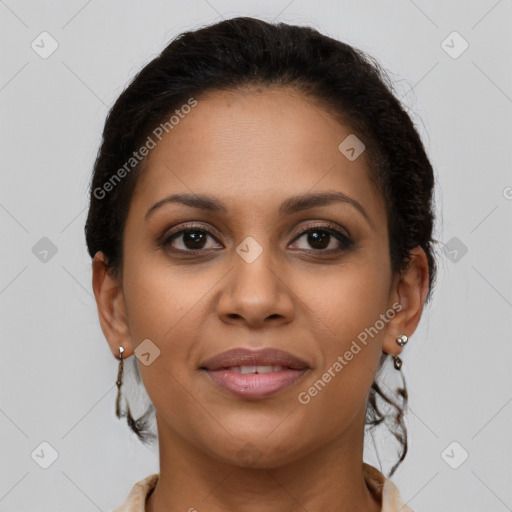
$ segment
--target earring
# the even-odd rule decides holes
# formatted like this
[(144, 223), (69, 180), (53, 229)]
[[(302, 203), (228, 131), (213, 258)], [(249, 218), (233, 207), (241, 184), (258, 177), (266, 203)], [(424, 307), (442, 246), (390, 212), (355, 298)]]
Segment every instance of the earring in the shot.
[[(396, 343), (402, 347), (407, 343), (408, 339), (407, 335), (402, 335), (396, 338)], [(398, 356), (394, 356), (394, 365), (395, 369), (400, 370), (402, 366), (402, 361), (400, 357)]]
[(116, 415), (119, 419), (120, 417), (120, 410), (121, 388), (122, 383), (123, 365), (123, 360), (122, 355), (125, 349), (124, 348), (120, 346), (119, 349), (119, 353), (118, 357), (120, 361), (119, 364), (118, 374), (116, 384), (118, 388), (117, 396), (116, 401)]

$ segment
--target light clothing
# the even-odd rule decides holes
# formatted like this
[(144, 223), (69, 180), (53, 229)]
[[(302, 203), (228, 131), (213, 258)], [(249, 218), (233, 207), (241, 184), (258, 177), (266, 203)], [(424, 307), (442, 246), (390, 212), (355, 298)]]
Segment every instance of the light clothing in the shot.
[[(397, 488), (392, 481), (386, 478), (379, 470), (368, 464), (363, 463), (363, 472), (365, 479), (373, 493), (377, 496), (382, 505), (381, 512), (415, 512), (404, 504)], [(159, 474), (153, 474), (138, 482), (134, 485), (130, 493), (122, 505), (115, 509), (113, 512), (145, 512), (145, 503), (147, 498), (151, 493), (155, 487), (159, 478)]]

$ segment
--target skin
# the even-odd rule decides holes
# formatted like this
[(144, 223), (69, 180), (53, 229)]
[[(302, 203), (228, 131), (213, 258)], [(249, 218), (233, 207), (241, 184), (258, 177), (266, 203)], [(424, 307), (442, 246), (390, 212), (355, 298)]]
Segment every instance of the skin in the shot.
[[(385, 202), (369, 180), (365, 154), (350, 162), (337, 148), (352, 130), (336, 121), (314, 101), (291, 89), (263, 89), (252, 87), (240, 92), (210, 91), (150, 153), (132, 199), (123, 236), (124, 260), (120, 279), (106, 272), (105, 256), (99, 251), (93, 259), (93, 285), (101, 326), (115, 358), (121, 345), (126, 360), (143, 340), (150, 339), (161, 353), (149, 366), (137, 361), (143, 382), (156, 410), (160, 453), (160, 480), (145, 505), (148, 512), (207, 511), (273, 512), (294, 511), (381, 511), (381, 504), (373, 498), (365, 482), (362, 467), (364, 422), (368, 395), (383, 351), (396, 356), (403, 350), (394, 339), (403, 334), (411, 336), (420, 321), (428, 286), (428, 262), (422, 248), (413, 249), (411, 264), (401, 276), (391, 273)], [(220, 389), (198, 368), (204, 360), (234, 347), (277, 347), (305, 359), (311, 367), (301, 381), (275, 395), (261, 400), (243, 400)], [(309, 389), (361, 333), (398, 302), (403, 308), (388, 322), (308, 404), (298, 403), (298, 394)], [(369, 221), (351, 204), (338, 202), (280, 216), (277, 208), (292, 195), (337, 190), (357, 200), (366, 210)], [(173, 193), (210, 194), (225, 204), (228, 213), (203, 211), (176, 202), (157, 207), (145, 220), (146, 211), (157, 202)], [(155, 243), (160, 235), (188, 227), (192, 222), (213, 233), (196, 246), (181, 234), (163, 249)], [(332, 235), (321, 246), (299, 232), (312, 224), (320, 229), (330, 224), (351, 238), (353, 245), (347, 248)], [(259, 258), (248, 264), (235, 250), (250, 235), (263, 248)], [(250, 442), (256, 455), (248, 462), (240, 457)], [(198, 248), (195, 255), (179, 255), (177, 251)], [(323, 248), (340, 251), (321, 256)]]

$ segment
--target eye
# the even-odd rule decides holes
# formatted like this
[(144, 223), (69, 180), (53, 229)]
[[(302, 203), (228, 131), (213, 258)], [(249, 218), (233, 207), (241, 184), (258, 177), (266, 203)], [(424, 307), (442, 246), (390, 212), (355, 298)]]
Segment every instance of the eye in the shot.
[[(173, 252), (184, 254), (196, 254), (204, 250), (218, 249), (222, 247), (215, 236), (208, 230), (200, 226), (190, 226), (170, 234), (162, 236), (157, 244), (165, 249), (169, 248)], [(350, 238), (331, 225), (314, 225), (303, 230), (295, 237), (294, 241), (304, 238), (311, 247), (313, 252), (328, 253), (334, 253), (344, 251), (352, 247), (353, 243)], [(295, 249), (304, 250), (311, 250), (306, 247), (295, 247)], [(208, 239), (211, 239), (210, 247), (208, 247)]]
[(206, 247), (208, 237), (215, 241), (215, 237), (207, 230), (198, 226), (190, 226), (185, 229), (183, 229), (163, 238), (159, 244), (163, 247), (173, 246), (171, 247), (178, 252), (185, 253), (193, 253), (205, 249), (214, 249), (219, 245), (217, 241), (213, 246)]
[[(353, 244), (351, 239), (338, 230), (331, 226), (317, 225), (303, 230), (295, 240), (300, 240), (301, 238), (305, 238), (307, 244), (314, 248), (314, 252), (326, 252), (330, 253), (337, 252), (349, 249)], [(298, 247), (298, 249), (303, 249), (308, 250), (308, 247)]]

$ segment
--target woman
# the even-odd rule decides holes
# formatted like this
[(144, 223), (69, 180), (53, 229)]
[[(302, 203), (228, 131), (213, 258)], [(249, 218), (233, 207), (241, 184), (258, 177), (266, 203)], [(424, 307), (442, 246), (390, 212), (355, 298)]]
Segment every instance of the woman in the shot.
[(93, 268), (93, 285), (101, 326), (114, 356), (121, 360), (117, 385), (121, 391), (123, 362), (130, 357), (152, 402), (142, 417), (134, 419), (129, 407), (121, 413), (119, 393), (116, 410), (144, 443), (151, 438), (147, 421), (154, 411), (158, 433), (160, 471), (136, 484), (118, 512), (226, 511), (409, 511), (393, 482), (363, 460), (364, 426), (374, 427), (391, 417), (391, 429), (403, 450), (389, 477), (408, 452), (403, 413), (408, 400), (404, 381), (395, 398), (375, 380), (388, 360), (401, 377), (402, 350), (417, 327), (434, 282), (433, 227), (433, 170), (413, 123), (392, 92), (388, 77), (377, 62), (360, 51), (306, 27), (275, 25), (251, 18), (235, 18), (180, 35), (137, 75), (109, 112), (92, 179), (86, 237)]

